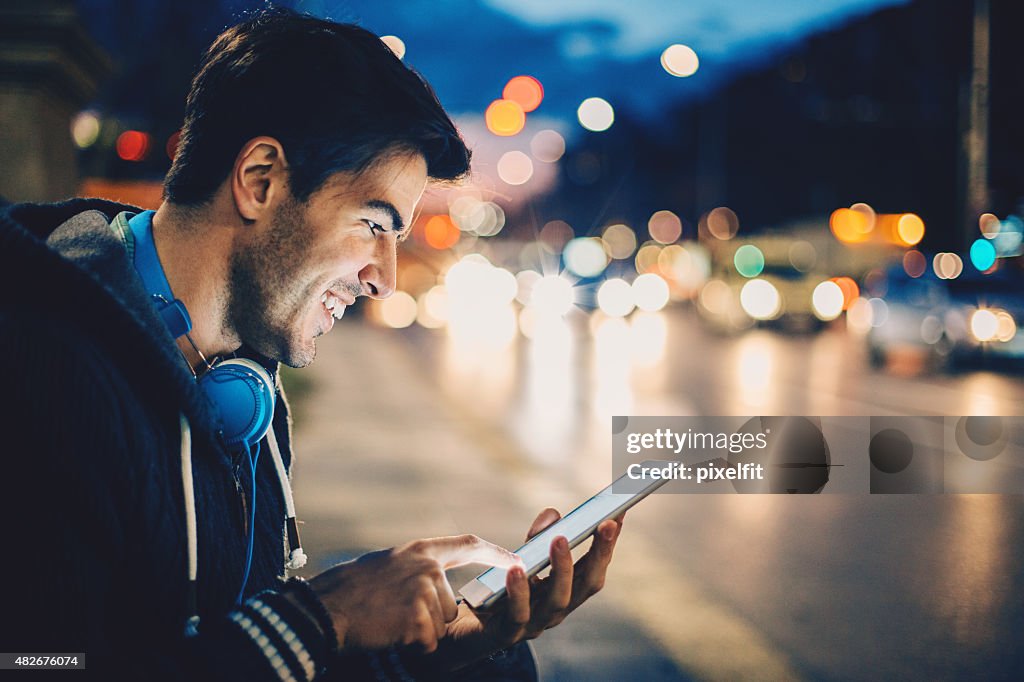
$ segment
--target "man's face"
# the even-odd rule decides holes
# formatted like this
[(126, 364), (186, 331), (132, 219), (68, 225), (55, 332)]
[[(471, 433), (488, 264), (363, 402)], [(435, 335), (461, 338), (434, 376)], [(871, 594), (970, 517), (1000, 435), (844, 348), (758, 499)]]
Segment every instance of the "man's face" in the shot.
[(358, 177), (348, 173), (335, 174), (303, 204), (295, 201), (288, 191), (275, 207), (268, 225), (255, 225), (251, 235), (235, 251), (232, 257), (227, 325), (235, 330), (242, 341), (261, 353), (295, 368), (310, 364), (315, 356), (315, 338), (327, 332), (359, 295), (386, 299), (395, 289), (397, 245), (411, 225), (413, 214), (427, 181), (425, 160), (418, 154), (403, 154), (384, 159)]

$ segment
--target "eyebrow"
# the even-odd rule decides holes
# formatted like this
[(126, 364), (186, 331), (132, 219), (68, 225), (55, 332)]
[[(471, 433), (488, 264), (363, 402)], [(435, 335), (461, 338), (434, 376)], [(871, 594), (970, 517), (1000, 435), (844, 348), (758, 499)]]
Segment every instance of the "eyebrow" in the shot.
[(373, 199), (367, 201), (364, 205), (365, 208), (375, 209), (380, 210), (388, 214), (392, 222), (392, 228), (396, 233), (400, 233), (404, 230), (405, 224), (400, 214), (395, 206), (389, 201), (378, 199)]

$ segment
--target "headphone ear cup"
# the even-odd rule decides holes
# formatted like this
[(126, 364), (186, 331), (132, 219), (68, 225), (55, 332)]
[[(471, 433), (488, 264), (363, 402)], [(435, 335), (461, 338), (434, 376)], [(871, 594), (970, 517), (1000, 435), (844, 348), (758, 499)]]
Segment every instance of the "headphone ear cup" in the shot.
[(219, 419), (224, 438), (229, 446), (243, 445), (248, 448), (260, 441), (271, 427), (276, 397), (274, 383), (269, 372), (262, 366), (251, 360), (238, 358), (221, 361), (199, 379), (198, 384), (214, 408)]

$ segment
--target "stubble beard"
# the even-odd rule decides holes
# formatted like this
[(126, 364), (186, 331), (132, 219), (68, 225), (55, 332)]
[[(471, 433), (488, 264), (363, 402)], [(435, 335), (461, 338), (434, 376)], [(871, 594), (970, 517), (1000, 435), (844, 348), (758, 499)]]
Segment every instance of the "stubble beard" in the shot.
[(263, 355), (292, 367), (303, 367), (310, 364), (315, 356), (315, 344), (312, 339), (301, 339), (302, 329), (298, 327), (316, 294), (303, 281), (303, 265), (310, 252), (311, 246), (302, 208), (296, 201), (289, 199), (276, 209), (272, 229), (243, 249), (236, 251), (232, 256), (230, 266), (230, 281), (226, 311), (228, 321), (244, 343)]

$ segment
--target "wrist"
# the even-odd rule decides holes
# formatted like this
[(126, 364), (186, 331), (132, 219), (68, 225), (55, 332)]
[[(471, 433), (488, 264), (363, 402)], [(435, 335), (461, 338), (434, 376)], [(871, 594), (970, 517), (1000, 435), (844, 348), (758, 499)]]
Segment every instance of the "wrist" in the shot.
[(332, 650), (337, 651), (343, 647), (344, 635), (347, 630), (347, 622), (344, 618), (334, 614), (329, 611), (322, 596), (317, 590), (315, 585), (301, 578), (293, 577), (286, 582), (282, 595), (298, 610), (304, 614), (311, 622), (315, 623)]

